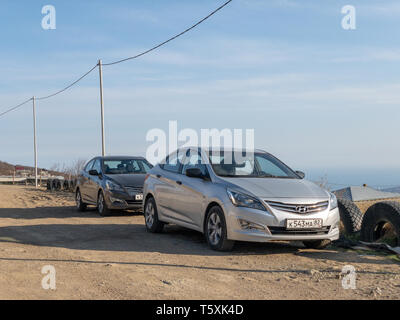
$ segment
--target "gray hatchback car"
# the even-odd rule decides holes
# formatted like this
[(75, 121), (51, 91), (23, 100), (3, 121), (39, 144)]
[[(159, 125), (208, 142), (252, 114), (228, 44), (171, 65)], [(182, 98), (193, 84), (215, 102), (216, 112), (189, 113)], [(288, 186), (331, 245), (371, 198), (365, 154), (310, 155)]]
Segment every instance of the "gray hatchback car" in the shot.
[(291, 241), (302, 240), (305, 246), (313, 248), (325, 248), (331, 241), (339, 238), (339, 215), (336, 196), (313, 183), (304, 179), (304, 172), (294, 171), (275, 157), (264, 151), (249, 152), (233, 150), (212, 150), (201, 148), (183, 148), (170, 155), (161, 163), (155, 166), (146, 177), (144, 185), (144, 216), (147, 230), (151, 232), (161, 232), (165, 223), (172, 223), (204, 233), (206, 240), (211, 248), (217, 250), (231, 250), (235, 240), (242, 241), (267, 242), (277, 240)]

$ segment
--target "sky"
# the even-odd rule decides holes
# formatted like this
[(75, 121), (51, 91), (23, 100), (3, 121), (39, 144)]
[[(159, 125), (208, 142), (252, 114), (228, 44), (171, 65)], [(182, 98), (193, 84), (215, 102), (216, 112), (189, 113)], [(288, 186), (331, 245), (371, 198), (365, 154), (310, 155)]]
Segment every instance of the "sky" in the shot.
[[(293, 168), (304, 171), (310, 180), (327, 180), (332, 188), (365, 183), (381, 188), (400, 185), (400, 150), (399, 146), (400, 94), (399, 64), (400, 60), (400, 3), (395, 0), (370, 1), (366, 0), (297, 0), (234, 0), (229, 5), (192, 31), (146, 56), (117, 65), (103, 68), (106, 146), (108, 154), (144, 155), (151, 142), (145, 140), (147, 132), (155, 127), (168, 131), (169, 120), (178, 121), (178, 130), (192, 128), (198, 131), (205, 128), (254, 129), (256, 147), (269, 151)], [(1, 0), (0, 8), (0, 112), (33, 96), (44, 96), (59, 90), (78, 78), (96, 64), (99, 58), (105, 63), (137, 54), (182, 31), (225, 2), (217, 0), (78, 1), (21, 1)], [(77, 85), (60, 95), (37, 103), (38, 167), (49, 167), (55, 164), (67, 165), (78, 159), (88, 159), (101, 153), (99, 77), (97, 69)], [(32, 107), (28, 104), (0, 119), (0, 160), (25, 165), (33, 165)], [(49, 4), (56, 8), (56, 30), (42, 29), (42, 7)], [(346, 4), (356, 7), (356, 30), (344, 30), (341, 23), (344, 16), (341, 11)]]

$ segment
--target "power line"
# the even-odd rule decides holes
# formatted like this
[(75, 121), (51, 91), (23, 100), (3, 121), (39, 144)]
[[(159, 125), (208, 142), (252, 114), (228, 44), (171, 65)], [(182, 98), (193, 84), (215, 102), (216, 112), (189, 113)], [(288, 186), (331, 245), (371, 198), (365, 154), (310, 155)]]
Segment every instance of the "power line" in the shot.
[(17, 109), (21, 107), (33, 99), (31, 98), (18, 105), (10, 108), (7, 110), (1, 113), (0, 112), (0, 117), (7, 114), (8, 113)]
[[(134, 56), (130, 57), (117, 61), (109, 63), (103, 64), (103, 66), (108, 66), (118, 64), (130, 60), (135, 59), (153, 51), (162, 46), (166, 44), (183, 35), (196, 27), (208, 19), (223, 8), (234, 0), (229, 0), (219, 7), (213, 11), (208, 15), (193, 25), (182, 32), (155, 46), (141, 53)], [(66, 87), (52, 94), (45, 96), (36, 98), (36, 100), (43, 100), (48, 99), (64, 92), (79, 82), (93, 71), (99, 64), (97, 64), (78, 79)], [(11, 107), (2, 113), (0, 113), (0, 117), (21, 107), (33, 99), (29, 97), (29, 99), (18, 105), (13, 107)]]
[[(88, 75), (96, 68), (97, 68), (98, 64), (97, 64), (78, 79), (66, 87), (54, 93), (47, 96), (46, 96), (35, 98), (35, 100), (44, 100), (55, 96), (63, 92), (64, 92), (79, 82)], [(10, 108), (7, 110), (1, 113), (0, 114), (0, 118), (8, 113), (13, 111), (21, 107), (33, 99), (34, 98), (29, 98), (29, 99), (18, 105)]]
[(34, 99), (39, 100), (44, 100), (55, 96), (63, 92), (64, 92), (79, 82), (92, 72), (93, 70), (97, 68), (98, 64), (96, 64), (96, 65), (83, 75), (78, 79), (66, 87), (61, 90), (58, 91), (54, 93), (47, 96), (36, 98)]
[(104, 63), (103, 66), (108, 66), (117, 64), (130, 60), (135, 59), (148, 53), (154, 50), (183, 35), (196, 27), (208, 19), (227, 5), (233, 0), (229, 0), (221, 6), (219, 7), (204, 18), (195, 24), (188, 28), (182, 32), (155, 46), (141, 53), (134, 56), (130, 57), (124, 59), (109, 63)]

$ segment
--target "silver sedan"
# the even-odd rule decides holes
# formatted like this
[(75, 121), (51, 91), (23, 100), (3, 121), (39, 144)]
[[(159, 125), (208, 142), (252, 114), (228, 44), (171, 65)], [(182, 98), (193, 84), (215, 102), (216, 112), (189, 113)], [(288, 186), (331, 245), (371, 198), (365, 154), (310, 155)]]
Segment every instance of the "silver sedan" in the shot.
[(243, 150), (212, 150), (200, 148), (185, 148), (178, 150), (167, 157), (164, 161), (153, 168), (145, 178), (144, 189), (144, 212), (147, 230), (151, 232), (161, 232), (165, 223), (172, 223), (204, 233), (206, 240), (211, 248), (217, 250), (232, 250), (235, 240), (244, 241), (265, 242), (279, 240), (291, 241), (302, 240), (305, 246), (313, 248), (324, 248), (332, 241), (339, 238), (339, 213), (335, 196), (312, 182), (305, 180), (302, 172), (294, 171), (275, 157), (265, 151), (247, 152)]

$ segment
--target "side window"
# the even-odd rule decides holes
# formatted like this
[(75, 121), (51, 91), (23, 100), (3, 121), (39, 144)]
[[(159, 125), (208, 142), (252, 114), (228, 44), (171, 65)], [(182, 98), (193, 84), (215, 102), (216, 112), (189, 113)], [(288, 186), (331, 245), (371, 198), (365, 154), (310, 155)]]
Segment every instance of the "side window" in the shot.
[(91, 170), (94, 163), (94, 159), (90, 161), (86, 166), (84, 170), (85, 172), (89, 172), (89, 170)]
[(101, 167), (101, 160), (99, 159), (97, 159), (94, 164), (92, 169), (98, 171), (96, 172), (100, 173), (102, 172)]
[(185, 174), (187, 169), (192, 168), (199, 168), (205, 176), (206, 174), (207, 176), (208, 172), (205, 164), (202, 164), (201, 160), (201, 156), (198, 152), (194, 151), (190, 152), (188, 152), (188, 157), (185, 161), (185, 164), (182, 171), (183, 173), (184, 174)]
[(151, 170), (151, 166), (147, 163), (144, 161), (143, 160), (142, 164), (145, 171), (145, 172), (149, 172)]
[(181, 152), (178, 153), (174, 153), (168, 156), (164, 165), (163, 164), (163, 169), (171, 172), (178, 173), (180, 172), (181, 165), (183, 157), (184, 154)]

